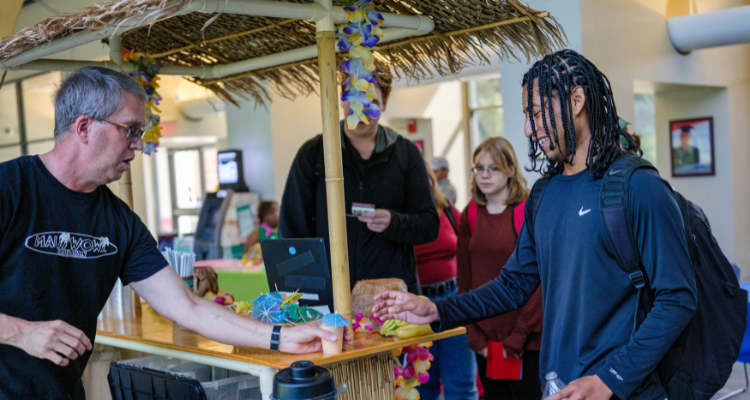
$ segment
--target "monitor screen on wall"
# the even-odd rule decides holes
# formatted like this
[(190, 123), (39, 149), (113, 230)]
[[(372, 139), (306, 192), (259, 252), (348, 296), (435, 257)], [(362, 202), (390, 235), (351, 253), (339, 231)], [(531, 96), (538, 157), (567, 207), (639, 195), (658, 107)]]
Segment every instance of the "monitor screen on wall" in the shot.
[(238, 156), (237, 152), (226, 152), (218, 153), (218, 179), (220, 184), (236, 184), (239, 180), (239, 169), (237, 160)]
[(218, 178), (220, 189), (233, 189), (239, 191), (246, 191), (247, 189), (245, 183), (243, 172), (242, 150), (228, 150), (217, 153), (217, 165)]

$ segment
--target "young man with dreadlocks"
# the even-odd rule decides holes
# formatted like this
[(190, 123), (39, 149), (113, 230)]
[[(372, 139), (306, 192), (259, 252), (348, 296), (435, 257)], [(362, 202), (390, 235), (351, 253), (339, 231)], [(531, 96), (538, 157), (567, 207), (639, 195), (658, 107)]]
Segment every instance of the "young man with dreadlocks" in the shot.
[[(498, 278), (477, 290), (434, 303), (405, 293), (387, 292), (376, 296), (375, 315), (381, 318), (393, 318), (418, 324), (431, 323), (436, 332), (499, 315), (522, 307), (541, 283), (545, 324), (540, 361), (540, 376), (554, 371), (569, 386), (548, 400), (603, 400), (607, 399), (662, 400), (667, 396), (655, 369), (690, 320), (697, 307), (696, 286), (679, 208), (667, 183), (651, 170), (639, 169), (631, 176), (628, 194), (632, 227), (649, 284), (654, 294), (653, 307), (634, 333), (634, 313), (638, 306), (638, 294), (607, 244), (599, 207), (603, 176), (615, 160), (626, 155), (619, 142), (622, 133), (608, 80), (592, 63), (574, 51), (565, 50), (548, 56), (534, 64), (523, 79), (523, 102), (526, 115), (525, 133), (531, 142), (532, 168), (545, 174), (546, 187), (544, 196), (535, 207), (527, 207), (526, 220), (514, 253)], [(546, 155), (547, 165), (538, 165), (535, 161), (542, 152)]]

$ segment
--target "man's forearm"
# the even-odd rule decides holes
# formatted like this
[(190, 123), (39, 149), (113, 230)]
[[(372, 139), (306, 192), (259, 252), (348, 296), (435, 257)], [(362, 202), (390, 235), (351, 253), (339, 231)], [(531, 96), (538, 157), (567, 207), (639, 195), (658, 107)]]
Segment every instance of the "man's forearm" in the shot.
[(515, 284), (508, 281), (507, 277), (501, 276), (489, 282), (480, 288), (435, 302), (438, 310), (440, 320), (432, 325), (433, 330), (438, 329), (442, 331), (477, 322), (515, 310), (525, 305), (538, 286), (538, 281), (532, 282), (525, 282), (521, 281)]
[(28, 325), (28, 321), (13, 317), (4, 314), (0, 314), (0, 344), (16, 346), (20, 337), (24, 334), (24, 327)]
[(256, 321), (250, 318), (243, 317), (215, 303), (203, 300), (195, 297), (190, 308), (176, 313), (174, 321), (190, 330), (215, 341), (236, 346), (263, 348), (269, 348), (271, 339), (272, 325)]

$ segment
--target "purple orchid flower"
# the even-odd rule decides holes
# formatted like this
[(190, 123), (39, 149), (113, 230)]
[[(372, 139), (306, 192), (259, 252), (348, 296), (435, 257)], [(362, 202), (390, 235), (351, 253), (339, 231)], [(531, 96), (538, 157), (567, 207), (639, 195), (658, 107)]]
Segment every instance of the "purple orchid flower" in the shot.
[(382, 22), (384, 19), (381, 13), (375, 10), (368, 10), (366, 14), (368, 19), (372, 25), (379, 26)]
[(149, 141), (144, 143), (143, 151), (142, 149), (143, 154), (149, 155), (149, 156), (157, 152), (157, 149), (158, 145), (153, 142)]
[(372, 104), (367, 97), (366, 93), (359, 91), (355, 89), (350, 89), (345, 92), (342, 96), (342, 101), (354, 102), (362, 104), (365, 108), (369, 108)]
[(335, 35), (338, 39), (337, 46), (339, 50), (344, 51), (349, 51), (353, 45), (353, 43), (349, 40), (349, 36), (346, 34), (339, 33)]
[(362, 113), (366, 116), (371, 120), (379, 118), (380, 114), (380, 112), (379, 108), (376, 104), (371, 102), (369, 106), (364, 107)]

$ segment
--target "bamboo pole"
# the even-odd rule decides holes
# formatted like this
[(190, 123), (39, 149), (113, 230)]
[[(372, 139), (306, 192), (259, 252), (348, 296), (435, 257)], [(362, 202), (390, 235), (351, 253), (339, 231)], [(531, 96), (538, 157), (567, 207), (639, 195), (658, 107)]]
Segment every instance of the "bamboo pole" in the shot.
[[(127, 170), (123, 174), (119, 182), (119, 193), (120, 197), (128, 206), (132, 211), (134, 208), (133, 203), (132, 182), (131, 171)], [(123, 57), (121, 43), (121, 36), (115, 35), (110, 38), (110, 60), (114, 63), (119, 66), (123, 64)], [(134, 292), (136, 291), (131, 291), (132, 295), (130, 300), (132, 303), (132, 308), (134, 311), (136, 317), (141, 316), (142, 312), (140, 296)]]
[[(334, 304), (335, 311), (351, 321), (352, 317), (349, 267), (346, 226), (344, 184), (342, 160), (338, 105), (338, 88), (336, 75), (337, 65), (335, 50), (335, 33), (333, 29), (332, 19), (326, 22), (321, 21), (316, 26), (316, 37), (320, 78), (320, 88), (323, 123), (323, 139), (325, 168), (328, 220), (330, 236), (331, 267)], [(315, 1), (330, 10), (331, 6), (331, 0), (317, 0)]]
[[(127, 169), (123, 174), (119, 182), (119, 197), (128, 205), (131, 210), (133, 210), (133, 199), (132, 188), (131, 171)], [(131, 291), (132, 295), (130, 300), (136, 317), (140, 317), (142, 315), (141, 300), (139, 296), (135, 291)]]

